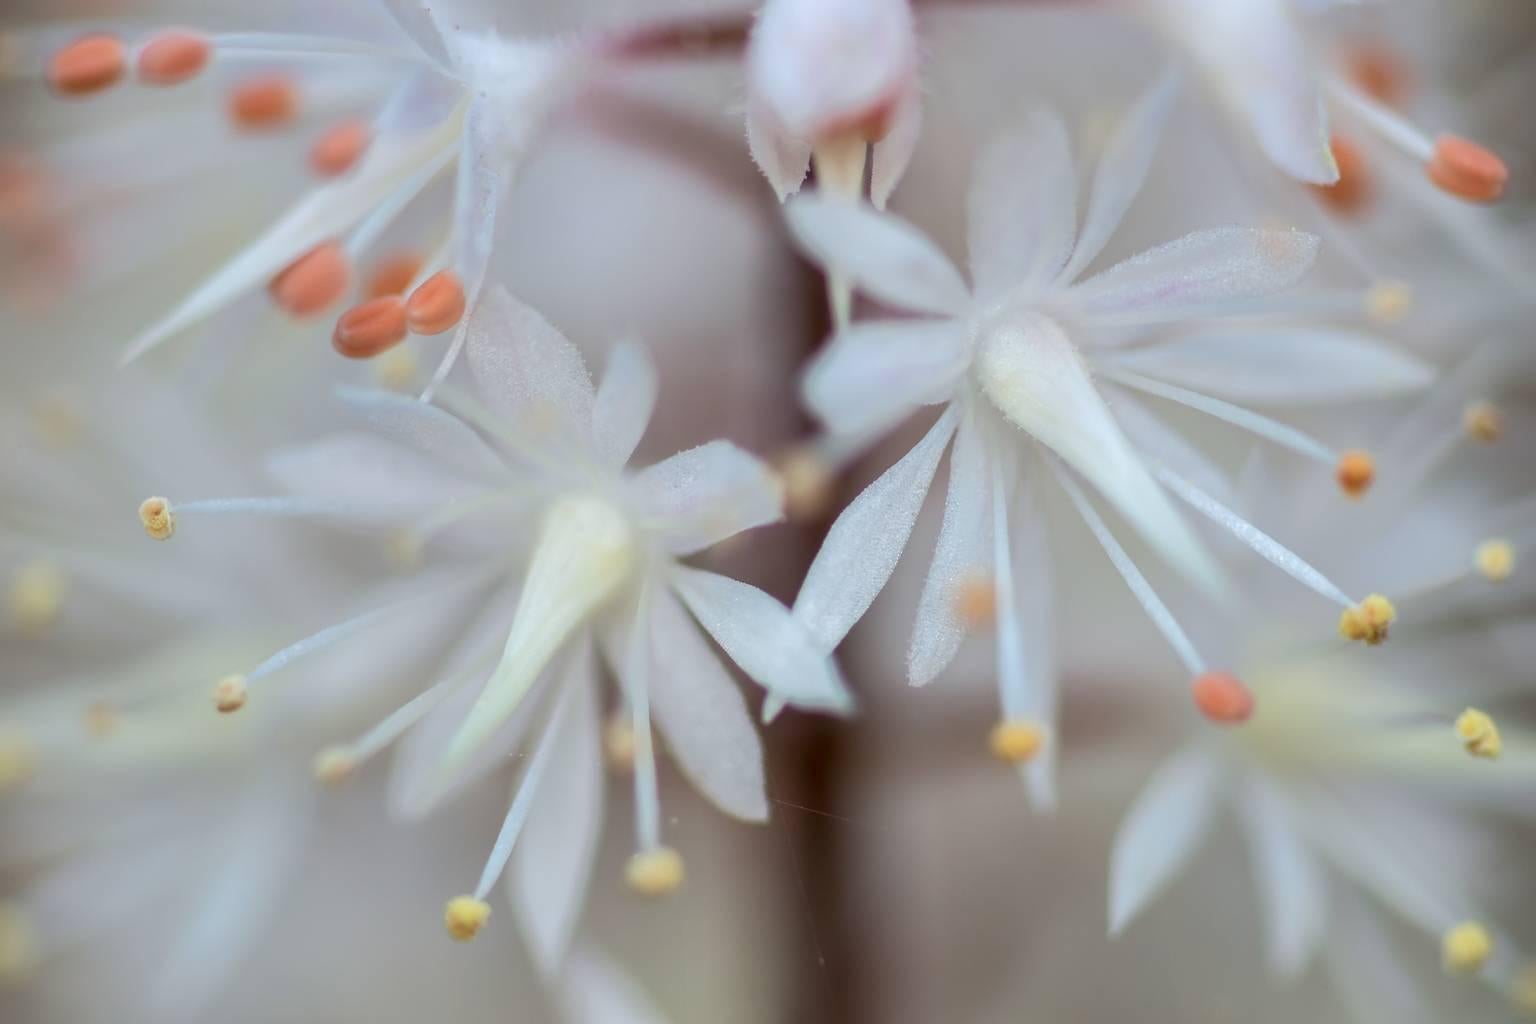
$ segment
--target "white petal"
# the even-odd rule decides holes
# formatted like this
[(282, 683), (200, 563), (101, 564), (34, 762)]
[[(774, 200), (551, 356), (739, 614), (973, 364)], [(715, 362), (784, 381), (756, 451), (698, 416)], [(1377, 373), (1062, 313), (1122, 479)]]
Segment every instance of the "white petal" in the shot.
[(1261, 901), (1265, 913), (1270, 969), (1282, 979), (1293, 979), (1303, 971), (1326, 935), (1328, 923), (1325, 882), (1321, 869), (1292, 826), (1287, 809), (1270, 785), (1256, 779), (1248, 788), (1240, 806)]
[(688, 614), (665, 588), (655, 588), (652, 597), (653, 649), (657, 671), (649, 679), (651, 715), (680, 770), (701, 793), (727, 814), (751, 822), (766, 821), (768, 813), (761, 742), (738, 687)]
[(1375, 337), (1347, 330), (1276, 327), (1250, 327), (1245, 329), (1194, 333), (1160, 345), (1118, 353), (1111, 358), (1116, 363), (1160, 379), (1241, 402), (1307, 404), (1351, 401), (1400, 395), (1427, 387), (1435, 379), (1435, 367)]
[(1293, 285), (1310, 269), (1318, 251), (1319, 239), (1308, 233), (1292, 230), (1223, 228), (1197, 232), (1141, 253), (1067, 290), (1067, 299), (1081, 315), (1133, 317), (1140, 321), (1189, 316), (1206, 306), (1231, 298), (1267, 295)]
[(475, 431), (456, 417), (436, 407), (412, 398), (390, 392), (343, 387), (337, 390), (340, 400), (365, 420), (374, 432), (396, 443), (410, 448), (472, 479), (500, 473), (505, 468), (501, 458), (480, 437)]
[(1035, 110), (1029, 114), (1019, 132), (997, 139), (982, 152), (974, 166), (968, 199), (968, 232), (970, 268), (978, 301), (989, 301), (1018, 286), (1052, 280), (1071, 257), (1076, 230), (1077, 181), (1067, 131), (1058, 113), (1050, 110)]
[(715, 441), (677, 454), (633, 474), (627, 483), (633, 502), (649, 525), (661, 532), (672, 554), (684, 555), (699, 551), (745, 530), (779, 521), (783, 516), (781, 489), (771, 469), (758, 458), (726, 441)]
[(950, 462), (949, 481), (943, 521), (933, 559), (922, 591), (908, 653), (908, 682), (917, 687), (928, 683), (951, 663), (969, 629), (961, 616), (960, 589), (967, 581), (985, 581), (992, 576), (992, 475), (983, 438), (972, 415), (967, 415), (958, 426)]
[(631, 340), (618, 343), (610, 352), (607, 364), (594, 401), (592, 426), (595, 447), (599, 455), (608, 465), (618, 468), (626, 464), (643, 436), (652, 416), (658, 392), (658, 381), (655, 365), (645, 347)]
[(1084, 224), (1071, 258), (1061, 276), (1062, 281), (1071, 281), (1092, 263), (1112, 236), (1141, 189), (1159, 144), (1179, 86), (1179, 76), (1169, 72), (1133, 105), (1115, 129), (1099, 156)]
[(673, 574), (674, 586), (691, 613), (716, 642), (747, 675), (777, 697), (801, 707), (849, 712), (853, 702), (829, 655), (815, 647), (809, 634), (791, 615), (789, 610), (762, 590), (722, 575), (679, 567)]
[(414, 452), (368, 434), (343, 434), (277, 451), (267, 458), (267, 473), (289, 493), (308, 499), (345, 503), (347, 507), (372, 510), (368, 518), (390, 521), (480, 493), (484, 486), (449, 474), (442, 466)]
[(540, 315), (499, 286), (489, 289), (476, 308), (468, 325), (468, 361), (479, 392), (489, 409), (505, 419), (509, 427), (537, 436), (556, 438), (583, 451), (590, 451), (594, 395), (591, 381), (578, 349)]
[(569, 1024), (668, 1024), (667, 1019), (633, 980), (626, 975), (609, 959), (590, 947), (579, 947), (572, 952), (564, 970), (559, 993), (564, 1020)]
[(805, 178), (809, 166), (812, 147), (808, 141), (793, 139), (761, 101), (755, 97), (749, 99), (746, 120), (747, 139), (750, 155), (768, 180), (781, 203), (798, 192)]
[(870, 176), (871, 201), (878, 210), (884, 210), (888, 200), (910, 163), (920, 137), (922, 121), (922, 106), (921, 93), (914, 83), (897, 103), (885, 136), (873, 146)]
[(1118, 934), (1145, 905), (1161, 892), (1191, 858), (1209, 829), (1217, 782), (1216, 764), (1206, 752), (1195, 747), (1174, 756), (1156, 771), (1123, 820), (1114, 841), (1110, 864), (1109, 934)]
[(1022, 314), (993, 329), (984, 341), (977, 365), (985, 394), (1013, 423), (1053, 450), (1094, 485), (1163, 557), (1197, 584), (1211, 591), (1220, 589), (1221, 571), (1200, 544), (1132, 448), (1091, 381), (1078, 354), (1055, 321), (1035, 314)]
[(378, 0), (380, 5), (408, 38), (431, 60), (440, 67), (447, 68), (450, 62), (443, 38), (439, 31), (436, 20), (429, 9), (423, 7), (418, 0)]
[(512, 907), (535, 958), (548, 976), (559, 972), (584, 905), (603, 820), (603, 776), (596, 680), (588, 647), (582, 650), (576, 672), (565, 682), (574, 690), (564, 699), (551, 752), (530, 816), (513, 850), (508, 881)]
[(797, 197), (785, 206), (787, 222), (797, 242), (825, 271), (842, 273), (868, 294), (895, 308), (937, 314), (956, 314), (967, 308), (971, 298), (962, 278), (942, 252), (911, 224), (890, 214), (880, 214), (868, 206), (818, 192)]
[(825, 652), (835, 648), (872, 603), (890, 577), (906, 545), (941, 458), (956, 428), (957, 414), (951, 406), (943, 414), (923, 439), (844, 509), (830, 529), (808, 573), (792, 610)]
[(918, 406), (949, 400), (955, 380), (966, 370), (970, 359), (960, 325), (950, 321), (896, 320), (858, 323), (838, 333), (808, 366), (803, 387), (806, 406), (835, 434), (873, 433), (893, 425)]
[(1207, 492), (1230, 504), (1234, 502), (1231, 479), (1223, 469), (1138, 401), (1124, 388), (1111, 385), (1101, 390), (1126, 436), (1133, 439), (1138, 451), (1163, 463)]

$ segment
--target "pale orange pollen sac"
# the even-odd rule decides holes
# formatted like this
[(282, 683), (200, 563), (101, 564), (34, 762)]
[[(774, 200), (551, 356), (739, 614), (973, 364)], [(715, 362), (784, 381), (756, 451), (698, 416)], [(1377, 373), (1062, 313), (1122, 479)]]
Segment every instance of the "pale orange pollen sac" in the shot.
[(1255, 699), (1248, 687), (1233, 674), (1221, 671), (1208, 671), (1196, 677), (1192, 683), (1191, 692), (1196, 706), (1204, 717), (1215, 724), (1236, 725), (1247, 721), (1254, 711)]
[(336, 124), (319, 137), (312, 146), (309, 153), (309, 165), (315, 174), (324, 178), (337, 177), (349, 171), (357, 162), (372, 140), (371, 126), (363, 119), (350, 119)]
[(301, 104), (298, 89), (292, 79), (279, 75), (270, 75), (249, 80), (235, 87), (230, 95), (228, 105), (229, 116), (236, 126), (244, 130), (263, 130), (277, 127), (296, 119)]
[(342, 246), (335, 242), (327, 242), (319, 245), (296, 260), (271, 280), (268, 291), (279, 308), (296, 317), (312, 316), (327, 309), (342, 298), (350, 282), (350, 265)]
[(150, 39), (139, 52), (136, 65), (139, 82), (152, 86), (171, 86), (183, 83), (199, 75), (209, 64), (213, 50), (212, 44), (205, 36), (187, 29), (167, 29)]
[(1361, 44), (1347, 56), (1348, 76), (1361, 91), (1386, 106), (1401, 107), (1411, 91), (1413, 77), (1410, 69), (1397, 53), (1381, 45)]
[(373, 358), (403, 341), (408, 333), (405, 303), (397, 296), (390, 295), (369, 300), (346, 311), (337, 321), (332, 338), (333, 346), (338, 353), (348, 358), (361, 359)]
[(955, 611), (960, 621), (969, 629), (976, 630), (991, 626), (995, 621), (997, 609), (997, 593), (995, 581), (989, 574), (977, 572), (968, 575), (957, 583), (955, 589)]
[(1435, 140), (1433, 154), (1425, 170), (1431, 182), (1446, 193), (1473, 203), (1491, 203), (1501, 198), (1508, 180), (1508, 169), (1503, 160), (1489, 149), (1457, 136), (1443, 135)]
[(1336, 470), (1336, 479), (1343, 493), (1351, 499), (1359, 499), (1368, 491), (1375, 479), (1375, 465), (1373, 457), (1367, 452), (1360, 450), (1350, 450), (1341, 455)]
[(47, 63), (46, 77), (49, 85), (58, 94), (68, 96), (84, 96), (99, 92), (116, 84), (124, 75), (127, 65), (126, 49), (121, 39), (105, 34), (94, 34), (79, 38), (56, 52)]
[(430, 277), (413, 292), (405, 305), (410, 330), (414, 333), (427, 336), (441, 334), (453, 328), (463, 316), (466, 308), (466, 298), (463, 287), (456, 274), (449, 270), (442, 270)]
[(1373, 183), (1364, 154), (1357, 145), (1347, 138), (1336, 135), (1331, 139), (1331, 149), (1339, 171), (1339, 180), (1330, 186), (1311, 186), (1316, 196), (1333, 211), (1344, 216), (1359, 214), (1368, 203), (1373, 193)]
[(364, 288), (364, 296), (369, 299), (389, 295), (403, 296), (419, 273), (423, 263), (422, 257), (412, 253), (401, 253), (387, 258), (376, 265), (368, 278)]

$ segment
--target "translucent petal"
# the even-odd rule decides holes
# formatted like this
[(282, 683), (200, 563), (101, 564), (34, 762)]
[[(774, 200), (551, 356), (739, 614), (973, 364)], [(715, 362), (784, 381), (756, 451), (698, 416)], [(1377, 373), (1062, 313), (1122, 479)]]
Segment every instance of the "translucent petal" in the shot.
[(376, 434), (416, 452), (472, 479), (501, 474), (505, 467), (501, 459), (474, 430), (452, 415), (431, 405), (391, 392), (344, 387), (337, 390), (339, 399), (363, 419)]
[(649, 526), (660, 531), (671, 553), (684, 555), (699, 551), (742, 531), (778, 521), (783, 517), (782, 494), (776, 477), (764, 462), (727, 441), (714, 441), (677, 454), (633, 474), (626, 483), (635, 507)]
[(855, 434), (889, 428), (918, 406), (949, 400), (955, 381), (969, 365), (969, 353), (960, 325), (949, 321), (893, 320), (858, 323), (838, 333), (808, 366), (803, 387), (806, 406), (834, 433)]
[(1067, 131), (1059, 115), (1050, 109), (1030, 112), (1019, 132), (998, 139), (982, 151), (975, 164), (968, 199), (969, 264), (978, 301), (987, 302), (1018, 286), (1052, 281), (1071, 257), (1076, 231), (1077, 181)]
[(580, 947), (573, 951), (565, 968), (559, 988), (559, 996), (565, 1019), (571, 1024), (667, 1024), (667, 1019), (638, 985), (608, 958), (589, 947)]
[(783, 604), (756, 587), (722, 575), (679, 567), (673, 574), (674, 587), (688, 609), (737, 666), (769, 692), (793, 705), (823, 710), (850, 711), (854, 703), (829, 655), (814, 646), (811, 636)]
[(1217, 782), (1216, 764), (1206, 752), (1195, 747), (1177, 754), (1158, 769), (1122, 821), (1113, 844), (1110, 867), (1109, 934), (1118, 934), (1178, 874), (1195, 852), (1209, 829)]
[(486, 291), (469, 322), (468, 360), (478, 391), (488, 407), (514, 428), (526, 433), (530, 439), (546, 438), (583, 452), (590, 452), (594, 394), (591, 380), (578, 350), (538, 313), (498, 286)]
[(655, 365), (645, 347), (631, 340), (618, 343), (610, 352), (605, 370), (594, 400), (592, 426), (596, 451), (607, 465), (617, 468), (626, 465), (643, 436), (652, 416), (658, 392), (658, 381)]
[(1328, 925), (1327, 896), (1323, 872), (1293, 827), (1280, 796), (1266, 783), (1256, 780), (1249, 785), (1246, 798), (1239, 805), (1250, 849), (1260, 900), (1265, 913), (1270, 969), (1282, 979), (1293, 979), (1303, 971), (1325, 937)]
[(905, 221), (862, 204), (816, 192), (797, 197), (784, 208), (790, 229), (801, 248), (826, 271), (843, 273), (866, 293), (895, 308), (935, 314), (958, 314), (967, 308), (971, 298), (962, 278), (942, 252), (917, 229)]
[(449, 474), (445, 468), (414, 452), (368, 434), (341, 434), (274, 452), (266, 461), (267, 473), (289, 493), (308, 499), (343, 503), (365, 518), (392, 521), (404, 514), (418, 513), (481, 493), (484, 485)]

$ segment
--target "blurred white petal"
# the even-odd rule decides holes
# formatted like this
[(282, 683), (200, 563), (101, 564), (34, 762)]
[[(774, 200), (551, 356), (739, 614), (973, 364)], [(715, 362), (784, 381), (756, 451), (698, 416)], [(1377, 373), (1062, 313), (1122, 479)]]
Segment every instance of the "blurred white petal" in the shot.
[(579, 947), (572, 951), (564, 970), (558, 994), (566, 1024), (667, 1024), (667, 1020), (638, 985), (605, 956), (590, 947)]
[(1250, 783), (1239, 806), (1250, 849), (1256, 882), (1265, 915), (1270, 970), (1286, 981), (1303, 973), (1328, 931), (1327, 894), (1323, 872), (1293, 827), (1285, 804), (1269, 784), (1256, 780)]
[(673, 555), (692, 554), (743, 531), (780, 520), (783, 515), (781, 491), (777, 480), (767, 464), (727, 441), (714, 441), (672, 456), (631, 476), (629, 483), (634, 502), (646, 517), (655, 521)]
[(480, 395), (489, 410), (499, 414), (513, 428), (526, 431), (533, 437), (551, 437), (584, 451), (590, 451), (594, 395), (591, 380), (579, 351), (535, 310), (513, 297), (505, 288), (497, 286), (487, 291), (473, 312), (469, 325), (468, 361)]
[(973, 169), (968, 202), (969, 265), (978, 301), (987, 302), (1019, 286), (1052, 281), (1072, 256), (1076, 227), (1077, 180), (1068, 135), (1060, 116), (1053, 110), (1031, 111), (1020, 130), (996, 140), (982, 151)]
[(616, 468), (626, 465), (643, 436), (652, 416), (658, 392), (657, 371), (648, 351), (638, 343), (626, 341), (618, 344), (610, 351), (607, 364), (594, 400), (592, 427), (596, 451), (605, 463)]
[(1109, 934), (1118, 934), (1178, 873), (1195, 853), (1210, 827), (1217, 783), (1217, 764), (1204, 750), (1193, 748), (1177, 754), (1158, 769), (1125, 816), (1115, 838), (1111, 856), (1109, 894)]
[(884, 210), (888, 200), (909, 165), (921, 135), (923, 105), (921, 93), (915, 84), (903, 94), (892, 113), (886, 135), (873, 145), (871, 154), (870, 193), (872, 203), (879, 210)]
[(759, 98), (753, 97), (748, 100), (746, 127), (750, 155), (769, 182), (781, 202), (798, 192), (806, 176), (810, 161), (812, 147), (808, 141), (791, 138), (786, 130)]
[(970, 354), (959, 323), (918, 319), (860, 322), (840, 331), (810, 363), (802, 386), (806, 405), (833, 433), (856, 434), (888, 428), (920, 405), (948, 400), (956, 381), (969, 367)]

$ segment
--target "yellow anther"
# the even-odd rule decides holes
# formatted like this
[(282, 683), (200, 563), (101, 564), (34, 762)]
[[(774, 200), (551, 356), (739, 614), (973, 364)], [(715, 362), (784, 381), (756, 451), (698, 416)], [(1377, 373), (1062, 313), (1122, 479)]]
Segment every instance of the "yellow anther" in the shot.
[(15, 789), (29, 780), (33, 772), (35, 759), (33, 748), (27, 740), (18, 735), (0, 732), (0, 793)]
[(1479, 544), (1474, 551), (1474, 564), (1479, 574), (1489, 582), (1501, 582), (1508, 579), (1514, 570), (1515, 562), (1515, 555), (1513, 547), (1506, 539), (1490, 539)]
[(372, 359), (373, 375), (379, 385), (389, 390), (402, 392), (411, 389), (417, 380), (419, 370), (417, 358), (409, 348), (398, 346)]
[(1468, 975), (1478, 973), (1486, 963), (1492, 952), (1492, 939), (1484, 926), (1476, 922), (1463, 922), (1447, 931), (1442, 940), (1442, 958), (1445, 969), (1450, 973), (1458, 975)]
[(786, 516), (791, 522), (806, 523), (819, 521), (830, 512), (835, 494), (835, 473), (833, 467), (809, 445), (789, 449), (773, 461), (782, 495)]
[(1379, 594), (1371, 594), (1361, 602), (1341, 613), (1338, 624), (1338, 632), (1346, 639), (1363, 642), (1372, 646), (1381, 644), (1388, 638), (1389, 628), (1398, 616), (1395, 607), (1390, 600)]
[(101, 702), (97, 702), (90, 705), (86, 710), (84, 716), (84, 722), (87, 733), (94, 738), (101, 739), (106, 738), (115, 730), (118, 723), (117, 712), (110, 706)]
[(68, 579), (58, 568), (49, 563), (40, 561), (24, 565), (13, 576), (8, 597), (8, 607), (11, 619), (18, 629), (31, 633), (41, 632), (53, 624), (57, 619), (67, 593)]
[(669, 894), (679, 888), (685, 877), (684, 863), (679, 853), (670, 847), (661, 846), (633, 854), (627, 863), (625, 871), (626, 882), (633, 891), (646, 896), (659, 896)]
[(475, 938), (486, 923), (491, 913), (491, 907), (487, 902), (467, 895), (451, 899), (446, 905), (444, 915), (444, 925), (450, 937), (459, 942), (467, 942)]
[(605, 760), (610, 770), (616, 773), (626, 774), (633, 770), (636, 747), (636, 735), (631, 721), (628, 715), (621, 712), (615, 714), (606, 722), (603, 732), (603, 745)]
[(384, 553), (390, 564), (401, 570), (410, 570), (416, 568), (420, 563), (423, 546), (422, 536), (417, 530), (408, 527), (391, 532), (384, 540)]
[(221, 713), (233, 713), (244, 707), (247, 701), (248, 691), (245, 677), (241, 675), (230, 675), (219, 680), (215, 687), (214, 697), (216, 709)]
[(962, 623), (970, 630), (984, 629), (995, 622), (997, 601), (995, 582), (989, 574), (977, 573), (961, 579), (955, 587), (955, 610)]
[(316, 779), (328, 785), (336, 785), (347, 779), (356, 768), (356, 760), (350, 752), (340, 747), (332, 747), (321, 751), (316, 757), (313, 763), (313, 772)]
[(139, 507), (139, 517), (147, 535), (154, 539), (162, 541), (167, 540), (174, 534), (176, 527), (176, 517), (167, 498), (156, 496), (144, 500)]
[(1503, 419), (1499, 408), (1490, 401), (1483, 400), (1469, 404), (1463, 412), (1463, 428), (1466, 435), (1471, 439), (1485, 443), (1491, 443), (1499, 439), (1503, 432)]
[(15, 907), (0, 905), (0, 986), (10, 986), (25, 981), (37, 967), (39, 958), (36, 936), (31, 923), (25, 914)]
[(1380, 325), (1387, 325), (1397, 323), (1411, 310), (1413, 303), (1413, 295), (1411, 289), (1407, 284), (1396, 281), (1384, 281), (1373, 285), (1367, 293), (1365, 303), (1366, 313), (1372, 321)]
[(1502, 741), (1495, 722), (1492, 717), (1480, 710), (1473, 708), (1467, 708), (1456, 718), (1455, 731), (1468, 753), (1476, 757), (1492, 760), (1498, 758), (1502, 750)]
[(1009, 763), (1024, 763), (1034, 758), (1044, 746), (1046, 735), (1044, 728), (1035, 722), (1019, 719), (1000, 722), (992, 729), (989, 739), (990, 748), (995, 757)]

